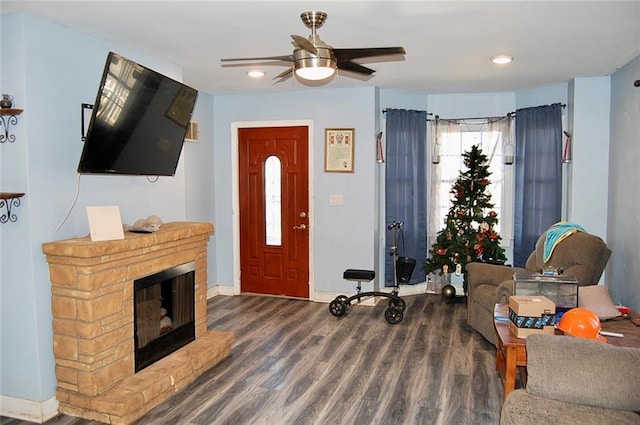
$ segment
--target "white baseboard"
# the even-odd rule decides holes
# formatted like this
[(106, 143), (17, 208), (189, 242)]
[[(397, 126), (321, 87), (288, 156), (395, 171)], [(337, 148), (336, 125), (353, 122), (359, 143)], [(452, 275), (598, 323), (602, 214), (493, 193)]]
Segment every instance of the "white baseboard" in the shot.
[(217, 291), (216, 295), (223, 295), (228, 296), (239, 295), (234, 293), (234, 287), (230, 286), (219, 285), (216, 287)]
[[(400, 297), (410, 295), (426, 294), (426, 282), (425, 282), (413, 285), (400, 285), (398, 294)], [(313, 301), (320, 302), (324, 302), (328, 303), (334, 300), (339, 295), (344, 295), (349, 297), (355, 295), (355, 291), (350, 293), (346, 292), (338, 293), (316, 292), (313, 297)], [(379, 300), (384, 297), (372, 297), (364, 300), (360, 305), (376, 305)], [(393, 289), (392, 287), (384, 287), (377, 292), (391, 293)], [(365, 292), (364, 288), (362, 292)]]
[(54, 417), (58, 414), (59, 402), (53, 397), (43, 402), (38, 402), (30, 400), (7, 396), (0, 395), (0, 415), (4, 416), (36, 423), (43, 423)]
[[(337, 296), (342, 295), (349, 297), (356, 294), (355, 288), (352, 292), (342, 292), (338, 293), (328, 292), (316, 292), (310, 297), (310, 301), (316, 302), (329, 303), (334, 300)], [(400, 285), (399, 292), (399, 296), (426, 294), (426, 282), (425, 282), (413, 285)], [(234, 293), (233, 287), (229, 286), (224, 286), (218, 285), (217, 287), (207, 289), (207, 297), (208, 299), (218, 295), (223, 295), (228, 296), (239, 295)], [(380, 297), (370, 297), (363, 300), (359, 305), (376, 305), (376, 304)], [(393, 289), (392, 287), (385, 287), (378, 290), (381, 292), (391, 293)], [(362, 292), (368, 291), (369, 289), (362, 288)]]
[(219, 294), (218, 287), (213, 287), (215, 288), (209, 288), (208, 287), (206, 296), (208, 300), (209, 299), (214, 297)]
[(207, 289), (207, 299), (213, 298), (214, 297), (218, 295), (231, 296), (236, 295), (240, 295), (234, 293), (234, 288), (230, 286), (228, 286), (216, 285), (215, 287)]
[[(351, 296), (355, 294), (355, 290), (353, 293), (337, 293), (317, 292), (308, 300), (314, 302), (329, 303), (335, 299), (339, 295)], [(219, 295), (224, 296), (228, 296), (241, 295), (239, 294), (235, 294), (232, 287), (226, 286), (217, 286), (217, 287), (207, 289), (207, 299), (209, 299)], [(380, 297), (370, 297), (362, 301), (359, 305), (367, 305), (374, 306)], [(391, 288), (385, 288), (380, 292), (391, 292)]]
[(399, 292), (399, 296), (415, 295), (424, 294), (426, 293), (426, 282), (416, 284), (412, 285), (400, 285)]

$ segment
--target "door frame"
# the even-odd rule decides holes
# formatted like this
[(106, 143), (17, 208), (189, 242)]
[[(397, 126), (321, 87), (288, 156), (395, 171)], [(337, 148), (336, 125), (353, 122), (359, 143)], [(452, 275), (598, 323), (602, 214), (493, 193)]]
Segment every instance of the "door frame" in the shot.
[(241, 294), (240, 275), (240, 237), (239, 202), (239, 146), (238, 133), (241, 128), (282, 127), (301, 126), (306, 126), (308, 130), (308, 163), (309, 229), (309, 301), (315, 301), (314, 268), (314, 259), (315, 235), (313, 194), (314, 180), (314, 120), (274, 120), (272, 121), (243, 121), (231, 122), (231, 136), (230, 141), (231, 145), (232, 197), (232, 228), (233, 272), (233, 295)]

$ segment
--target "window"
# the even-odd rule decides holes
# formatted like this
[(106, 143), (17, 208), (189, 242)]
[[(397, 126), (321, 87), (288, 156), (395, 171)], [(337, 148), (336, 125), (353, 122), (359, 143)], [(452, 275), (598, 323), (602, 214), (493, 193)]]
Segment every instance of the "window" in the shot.
[(269, 156), (265, 162), (265, 186), (264, 190), (265, 196), (265, 209), (266, 245), (279, 246), (282, 244), (282, 232), (281, 225), (282, 221), (281, 184), (281, 162), (279, 158), (275, 156)]
[(489, 160), (490, 179), (491, 183), (488, 188), (494, 208), (498, 216), (499, 222), (496, 228), (502, 239), (502, 245), (506, 246), (512, 238), (513, 232), (513, 165), (504, 164), (503, 152), (512, 150), (513, 146), (504, 147), (511, 144), (509, 117), (495, 122), (481, 121), (458, 121), (442, 120), (436, 123), (432, 123), (432, 143), (434, 147), (433, 157), (439, 156), (439, 163), (432, 166), (431, 171), (431, 198), (429, 237), (429, 247), (435, 242), (436, 235), (444, 226), (445, 220), (451, 205), (451, 185), (460, 177), (460, 172), (467, 169), (463, 163), (462, 153), (466, 152), (474, 145), (479, 145), (483, 153)]

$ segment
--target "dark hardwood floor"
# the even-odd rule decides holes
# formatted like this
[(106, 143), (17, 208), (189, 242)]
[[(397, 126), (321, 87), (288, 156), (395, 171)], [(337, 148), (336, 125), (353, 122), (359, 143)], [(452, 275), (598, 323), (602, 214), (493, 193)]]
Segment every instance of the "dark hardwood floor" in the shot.
[[(200, 377), (195, 382), (139, 420), (137, 424), (243, 425), (248, 424), (272, 425), (379, 424), (426, 424), (431, 425), (498, 424), (502, 400), (503, 386), (495, 368), (495, 348), (466, 324), (466, 304), (447, 304), (440, 296), (424, 294), (403, 297), (407, 304), (402, 323), (389, 325), (384, 318), (385, 299), (375, 307), (354, 305), (345, 317), (335, 318), (328, 312), (328, 304), (257, 296), (215, 297), (209, 300), (209, 328), (235, 332), (236, 340), (230, 357)], [(98, 425), (96, 422), (61, 415), (45, 423), (49, 425)], [(25, 421), (1, 418), (3, 425), (27, 425)]]

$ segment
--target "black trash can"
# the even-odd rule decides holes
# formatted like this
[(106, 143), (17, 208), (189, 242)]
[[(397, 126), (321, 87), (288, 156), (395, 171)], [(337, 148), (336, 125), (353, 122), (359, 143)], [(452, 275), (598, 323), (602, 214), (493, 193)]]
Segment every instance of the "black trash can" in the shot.
[(412, 274), (416, 265), (416, 259), (408, 257), (398, 257), (396, 263), (396, 273), (397, 279), (399, 283), (408, 283), (411, 279)]

